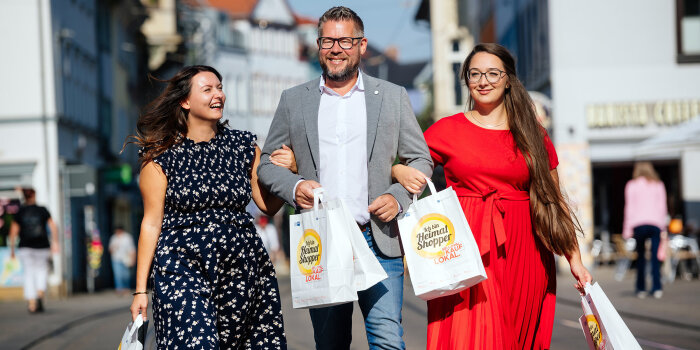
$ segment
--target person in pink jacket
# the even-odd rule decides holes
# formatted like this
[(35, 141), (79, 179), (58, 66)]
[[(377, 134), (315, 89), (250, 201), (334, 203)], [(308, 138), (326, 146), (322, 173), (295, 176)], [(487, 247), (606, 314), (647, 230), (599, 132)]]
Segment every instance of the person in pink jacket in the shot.
[(640, 299), (647, 296), (645, 274), (646, 269), (645, 244), (647, 239), (651, 239), (651, 254), (652, 294), (656, 299), (661, 298), (663, 293), (660, 277), (660, 264), (657, 253), (660, 245), (661, 231), (665, 228), (667, 221), (667, 204), (666, 191), (663, 183), (650, 162), (637, 162), (634, 167), (632, 180), (628, 181), (625, 188), (625, 202), (623, 228), (622, 236), (626, 239), (633, 237), (636, 241), (637, 263), (636, 294)]

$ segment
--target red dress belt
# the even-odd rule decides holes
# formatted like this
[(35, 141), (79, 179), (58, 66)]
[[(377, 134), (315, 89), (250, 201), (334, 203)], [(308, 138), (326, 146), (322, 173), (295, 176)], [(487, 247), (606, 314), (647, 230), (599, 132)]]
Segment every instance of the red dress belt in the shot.
[(517, 201), (529, 201), (529, 193), (525, 191), (498, 192), (496, 188), (488, 187), (485, 191), (477, 192), (463, 188), (454, 188), (458, 197), (462, 197), (481, 198), (484, 202), (484, 211), (482, 221), (479, 249), (482, 256), (490, 251), (490, 233), (493, 226), (496, 238), (497, 246), (503, 245), (506, 240), (506, 235), (504, 227), (503, 218), (505, 214), (505, 210), (501, 202), (502, 200)]

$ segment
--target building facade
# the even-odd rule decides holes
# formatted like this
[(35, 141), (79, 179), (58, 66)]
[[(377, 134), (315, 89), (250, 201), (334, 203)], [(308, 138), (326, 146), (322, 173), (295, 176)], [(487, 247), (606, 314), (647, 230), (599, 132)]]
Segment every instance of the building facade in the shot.
[(227, 98), (224, 115), (233, 128), (248, 130), (258, 135), (258, 144), (263, 145), (281, 94), (283, 90), (307, 81), (314, 72), (308, 59), (304, 54), (304, 39), (308, 33), (307, 21), (296, 16), (285, 0), (248, 0), (235, 2), (210, 0), (203, 2), (183, 2), (179, 10), (184, 43), (187, 48), (186, 64), (205, 64), (213, 66), (221, 73)]
[(426, 21), (430, 24), (432, 48), (432, 89), (433, 119), (435, 120), (464, 111), (468, 92), (461, 80), (460, 74), (463, 61), (474, 46), (474, 35), (466, 24), (463, 10), (467, 2), (462, 0), (451, 0), (437, 1), (423, 0), (419, 6), (415, 17), (416, 21)]
[(591, 189), (583, 200), (593, 202), (593, 222), (598, 232), (620, 233), (622, 226), (625, 182), (631, 178), (633, 163), (638, 160), (648, 160), (653, 162), (666, 186), (668, 196), (669, 214), (697, 227), (700, 219), (700, 188), (695, 171), (700, 160), (698, 145), (657, 152), (645, 150), (644, 144), (666, 133), (687, 128), (700, 114), (700, 8), (683, 8), (692, 2), (651, 2), (619, 1), (614, 3), (597, 0), (570, 6), (555, 2), (549, 2), (549, 10), (554, 138), (561, 156), (569, 158), (564, 177), (568, 184)]
[(63, 279), (66, 292), (111, 285), (111, 273), (106, 255), (95, 256), (96, 251), (88, 252), (92, 242), (107, 242), (115, 223), (134, 229), (135, 221), (131, 215), (141, 205), (132, 182), (135, 157), (120, 157), (119, 152), (124, 139), (133, 129), (141, 100), (142, 78), (146, 76), (146, 54), (143, 38), (138, 29), (144, 17), (132, 15), (144, 12), (139, 1), (105, 2), (90, 0), (44, 0), (27, 2), (4, 2), (0, 27), (6, 34), (21, 28), (20, 35), (3, 35), (3, 46), (15, 52), (1, 57), (0, 74), (14, 84), (4, 84), (0, 99), (6, 107), (0, 113), (0, 192), (9, 197), (16, 187), (34, 187), (37, 192), (37, 201), (48, 208), (60, 229)]

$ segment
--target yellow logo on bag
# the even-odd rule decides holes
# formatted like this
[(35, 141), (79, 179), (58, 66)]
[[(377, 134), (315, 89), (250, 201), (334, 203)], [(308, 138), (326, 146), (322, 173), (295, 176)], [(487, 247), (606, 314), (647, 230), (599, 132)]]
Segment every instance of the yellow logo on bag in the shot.
[(320, 264), (322, 251), (322, 245), (320, 237), (317, 232), (311, 229), (307, 229), (299, 242), (297, 248), (297, 252), (296, 256), (300, 272), (305, 275), (309, 275), (318, 272), (313, 268)]
[(446, 216), (436, 213), (432, 213), (422, 217), (414, 227), (411, 237), (412, 239), (412, 245), (417, 254), (426, 258), (432, 258), (441, 256), (445, 254), (444, 248), (452, 244), (455, 238), (455, 232), (453, 224)]
[(594, 315), (586, 315), (586, 319), (588, 326), (595, 348), (599, 350), (606, 350), (605, 341), (602, 334), (597, 320)]

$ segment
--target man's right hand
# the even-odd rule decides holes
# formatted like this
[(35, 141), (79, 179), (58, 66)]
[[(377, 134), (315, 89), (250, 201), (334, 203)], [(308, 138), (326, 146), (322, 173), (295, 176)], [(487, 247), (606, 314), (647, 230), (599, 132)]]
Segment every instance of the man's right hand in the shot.
[(304, 209), (309, 209), (313, 207), (314, 197), (313, 193), (313, 189), (321, 187), (320, 184), (312, 180), (304, 180), (297, 185), (295, 193), (295, 200), (297, 205)]

